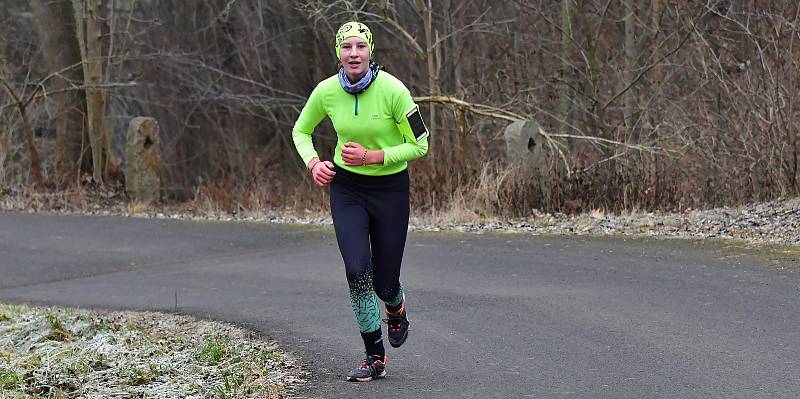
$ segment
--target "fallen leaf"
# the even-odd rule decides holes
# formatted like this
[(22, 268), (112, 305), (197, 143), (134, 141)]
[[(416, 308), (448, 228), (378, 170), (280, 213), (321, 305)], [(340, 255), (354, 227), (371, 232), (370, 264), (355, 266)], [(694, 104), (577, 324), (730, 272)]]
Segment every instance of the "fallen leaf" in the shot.
[(604, 218), (605, 216), (604, 212), (600, 209), (599, 208), (594, 210), (593, 210), (590, 215), (593, 218), (597, 219)]

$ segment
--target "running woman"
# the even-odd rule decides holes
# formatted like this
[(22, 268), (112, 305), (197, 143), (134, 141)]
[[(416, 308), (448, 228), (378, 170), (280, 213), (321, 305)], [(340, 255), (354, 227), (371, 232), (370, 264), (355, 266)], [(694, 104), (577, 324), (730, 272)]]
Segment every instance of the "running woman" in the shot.
[[(365, 347), (366, 355), (357, 368), (349, 372), (347, 380), (362, 382), (384, 377), (387, 360), (382, 338), (378, 297), (385, 305), (389, 344), (395, 347), (401, 346), (407, 338), (409, 325), (400, 273), (410, 211), (408, 161), (425, 156), (428, 150), (427, 130), (409, 91), (400, 80), (382, 70), (372, 58), (374, 47), (372, 33), (366, 25), (358, 22), (348, 22), (340, 27), (335, 37), (335, 50), (341, 65), (337, 74), (320, 82), (313, 91), (295, 123), (292, 134), (298, 152), (319, 187), (330, 186), (330, 206), (339, 248), (344, 262), (352, 307)], [(332, 162), (321, 160), (312, 143), (311, 133), (326, 115), (331, 119), (338, 138)]]

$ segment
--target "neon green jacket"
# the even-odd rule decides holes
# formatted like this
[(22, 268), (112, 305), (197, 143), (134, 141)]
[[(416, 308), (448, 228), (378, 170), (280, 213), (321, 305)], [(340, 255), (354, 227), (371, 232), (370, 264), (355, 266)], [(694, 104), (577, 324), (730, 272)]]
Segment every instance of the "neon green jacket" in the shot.
[[(319, 83), (309, 97), (294, 126), (292, 135), (295, 146), (305, 165), (318, 155), (313, 145), (311, 136), (314, 129), (326, 115), (331, 119), (338, 138), (333, 161), (338, 166), (355, 173), (374, 176), (387, 175), (399, 172), (407, 168), (407, 161), (422, 157), (427, 153), (428, 145), (427, 138), (416, 140), (406, 116), (408, 112), (416, 106), (408, 90), (400, 80), (382, 70), (366, 91), (357, 95), (347, 93), (341, 86), (337, 74)], [(341, 153), (344, 144), (350, 141), (358, 143), (370, 150), (384, 150), (384, 163), (361, 166), (345, 166)]]

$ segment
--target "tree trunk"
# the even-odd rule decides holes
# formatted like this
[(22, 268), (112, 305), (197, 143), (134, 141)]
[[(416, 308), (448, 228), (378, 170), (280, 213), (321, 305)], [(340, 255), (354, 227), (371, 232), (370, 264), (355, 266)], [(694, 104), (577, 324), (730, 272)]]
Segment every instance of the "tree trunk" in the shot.
[[(660, 124), (663, 117), (662, 104), (662, 86), (665, 75), (665, 67), (662, 62), (652, 68), (649, 74), (649, 86), (647, 89), (652, 95), (651, 111), (656, 124)], [(650, 37), (656, 40), (649, 40), (650, 43), (658, 42), (658, 37), (661, 36), (661, 19), (665, 9), (664, 0), (653, 0), (651, 4), (650, 17)], [(658, 49), (658, 45), (651, 44), (652, 48), (650, 56), (651, 59), (660, 59), (662, 53)], [(648, 50), (641, 50), (644, 53)]]
[(560, 130), (562, 134), (568, 134), (568, 127), (571, 123), (572, 115), (571, 90), (570, 86), (572, 79), (572, 57), (574, 46), (573, 40), (572, 5), (573, 0), (562, 0), (561, 17), (561, 67), (560, 76), (562, 81), (561, 86), (559, 111), (562, 127)]
[[(8, 27), (3, 24), (0, 28), (0, 68), (4, 68), (7, 64), (6, 55), (7, 47), (8, 43), (9, 31)], [(3, 1), (0, 5), (0, 21), (6, 21), (8, 18), (8, 3)], [(4, 70), (0, 69), (0, 73), (6, 72)]]
[(466, 134), (466, 110), (462, 107), (456, 107), (456, 123), (458, 131), (458, 160), (459, 180), (463, 178), (466, 174), (467, 145), (466, 144), (467, 139)]
[(515, 60), (515, 65), (513, 74), (514, 78), (514, 89), (517, 93), (523, 86), (523, 69), (527, 66), (522, 57), (523, 49), (522, 42), (523, 40), (521, 31), (522, 32), (525, 23), (524, 19), (520, 17), (516, 22), (517, 26), (513, 33), (513, 51), (512, 55)]
[[(38, 34), (44, 60), (48, 71), (53, 72), (61, 71), (60, 76), (51, 80), (52, 87), (46, 89), (51, 92), (66, 89), (71, 83), (80, 84), (83, 78), (80, 67), (81, 57), (77, 41), (74, 34), (76, 27), (71, 5), (65, 1), (29, 0)], [(82, 171), (81, 162), (82, 158), (85, 112), (85, 98), (83, 92), (75, 90), (61, 93), (51, 97), (56, 103), (55, 115), (56, 133), (56, 183), (60, 185), (73, 180)]]
[(636, 9), (635, 0), (625, 0), (625, 41), (624, 39), (625, 66), (626, 70), (623, 84), (628, 87), (624, 97), (624, 118), (628, 133), (628, 138), (631, 143), (639, 143), (639, 129), (634, 125), (637, 125), (637, 107), (638, 97), (634, 82), (638, 73), (638, 44), (636, 38)]
[[(794, 95), (787, 95), (787, 134), (790, 145), (791, 157), (791, 176), (790, 176), (794, 195), (800, 194), (800, 176), (797, 174), (800, 169), (800, 142), (795, 124)], [(794, 19), (791, 25), (792, 27), (788, 48), (787, 85), (786, 91), (791, 94), (796, 92), (795, 74), (798, 69), (798, 64), (794, 56), (794, 49), (795, 39), (798, 32), (797, 24), (800, 22), (800, 6), (796, 11)]]
[[(463, 39), (459, 39), (454, 36), (447, 41), (449, 45), (447, 50), (449, 60), (452, 64), (452, 76), (453, 86), (452, 91), (456, 94), (457, 98), (466, 99), (467, 95), (464, 85), (463, 78), (464, 74), (463, 50), (465, 44)], [(457, 153), (459, 169), (459, 182), (469, 174), (467, 171), (469, 155), (469, 149), (467, 146), (466, 110), (462, 107), (455, 107), (456, 113), (456, 125), (458, 132), (458, 136)], [(451, 22), (448, 27), (449, 32), (455, 29), (455, 24)], [(451, 4), (447, 4), (446, 9), (450, 9)]]
[(665, 7), (664, 0), (652, 0), (651, 7), (651, 28), (654, 35), (658, 34), (661, 29), (661, 17)]
[(103, 83), (103, 65), (101, 44), (102, 26), (102, 0), (74, 0), (74, 10), (78, 24), (77, 37), (80, 44), (84, 62), (84, 79), (88, 86), (86, 90), (89, 134), (92, 151), (93, 178), (95, 182), (102, 183), (108, 179), (108, 141), (105, 131), (105, 93), (96, 87)]
[(26, 141), (29, 151), (31, 166), (31, 172), (34, 178), (35, 186), (39, 191), (45, 191), (45, 184), (41, 169), (41, 163), (38, 151), (36, 148), (34, 140), (34, 133), (29, 120), (25, 106), (19, 106), (18, 108), (26, 133)]
[[(735, 35), (734, 48), (734, 57), (737, 63), (745, 63), (752, 60), (755, 49), (752, 39), (743, 28), (738, 26), (733, 29), (739, 35)], [(751, 27), (750, 20), (754, 5), (750, 0), (736, 0), (731, 3), (731, 10), (732, 18), (737, 21), (742, 25), (746, 27)]]
[[(608, 85), (611, 83), (603, 79), (602, 70), (603, 63), (598, 56), (598, 39), (594, 37), (595, 33), (586, 15), (585, 2), (577, 3), (575, 8), (572, 12), (576, 19), (576, 23), (582, 28), (586, 43), (586, 79), (591, 88), (591, 93), (595, 102), (592, 108), (596, 112), (590, 116), (589, 127), (592, 136), (599, 137), (606, 137), (606, 111), (604, 106), (605, 102), (604, 98), (605, 94), (604, 85)], [(574, 57), (574, 52), (570, 52), (570, 57)]]
[(26, 109), (27, 104), (19, 96), (11, 86), (10, 83), (0, 77), (0, 82), (9, 96), (13, 99), (20, 115), (23, 126), (26, 136), (26, 142), (29, 152), (31, 167), (31, 173), (33, 177), (36, 189), (40, 191), (45, 191), (45, 186), (44, 179), (41, 170), (41, 163), (39, 155), (34, 142), (34, 133), (29, 120)]
[[(434, 47), (434, 34), (432, 23), (433, 18), (431, 1), (417, 0), (417, 7), (424, 19), (424, 25), (426, 45), (426, 56), (429, 85), (432, 97), (440, 95), (436, 51)], [(445, 133), (437, 131), (437, 110), (435, 105), (430, 105), (430, 115), (429, 128), (433, 134), (429, 138), (430, 149), (428, 157), (430, 162), (430, 166), (435, 170), (437, 164), (436, 160), (437, 156), (436, 152), (436, 148), (433, 144), (434, 136), (438, 136), (443, 139)]]

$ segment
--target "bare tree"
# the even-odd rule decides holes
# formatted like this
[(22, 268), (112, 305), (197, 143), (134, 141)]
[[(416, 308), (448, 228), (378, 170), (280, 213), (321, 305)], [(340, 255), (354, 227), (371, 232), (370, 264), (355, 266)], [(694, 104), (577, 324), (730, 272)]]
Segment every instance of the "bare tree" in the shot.
[(31, 101), (22, 98), (12, 86), (11, 83), (0, 75), (0, 83), (17, 108), (20, 116), (25, 133), (26, 141), (31, 163), (31, 173), (37, 190), (43, 191), (45, 188), (45, 184), (41, 168), (41, 162), (39, 154), (34, 141), (34, 133), (28, 115), (27, 109)]
[(103, 6), (101, 0), (73, 0), (74, 13), (77, 27), (75, 33), (82, 57), (84, 80), (87, 84), (86, 89), (88, 124), (92, 155), (92, 167), (94, 181), (101, 183), (108, 180), (109, 152), (109, 142), (105, 124), (106, 97), (104, 91), (98, 87), (104, 82), (103, 76), (102, 33)]
[[(84, 120), (91, 121), (93, 150), (102, 123), (116, 127), (132, 115), (154, 115), (162, 126), (165, 182), (176, 198), (190, 198), (201, 187), (219, 194), (233, 210), (264, 185), (281, 194), (302, 205), (325, 198), (323, 194), (275, 181), (303, 182), (304, 175), (287, 135), (314, 84), (336, 72), (336, 62), (330, 39), (338, 24), (355, 18), (368, 23), (376, 35), (378, 61), (405, 83), (432, 112), (431, 164), (415, 163), (415, 203), (432, 207), (463, 191), (492, 186), (495, 210), (564, 209), (564, 204), (580, 198), (584, 207), (638, 206), (652, 208), (695, 207), (795, 194), (800, 190), (800, 141), (797, 137), (798, 115), (793, 97), (797, 84), (798, 5), (787, 0), (740, 0), (693, 2), (624, 0), (490, 1), (297, 0), (289, 3), (261, 0), (170, 2), (115, 0), (96, 13), (98, 0), (75, 0), (88, 11), (81, 14), (82, 30), (63, 20), (66, 11), (54, 16), (41, 15), (66, 3), (29, 0), (42, 32), (40, 46), (43, 63), (30, 62), (32, 79), (16, 72), (6, 75), (11, 87), (23, 92), (35, 81), (43, 81), (48, 105), (69, 95), (60, 89), (90, 95), (91, 111), (79, 105), (77, 143), (80, 148)], [(508, 120), (535, 119), (554, 143), (547, 174), (536, 177), (513, 174), (515, 184), (508, 183), (501, 132)], [(47, 35), (62, 25), (83, 33), (84, 58), (74, 42), (71, 62), (63, 62), (64, 34)], [(331, 152), (337, 142), (331, 126), (323, 124), (313, 138), (323, 154)], [(108, 109), (103, 119), (100, 88), (115, 80), (138, 81), (140, 85), (105, 93)], [(29, 117), (34, 131), (48, 124), (45, 114), (32, 107)], [(103, 11), (109, 33), (98, 40), (97, 19), (88, 18)], [(42, 137), (43, 172), (48, 172), (47, 148), (56, 147)], [(105, 162), (105, 158), (85, 153), (84, 158)], [(20, 49), (25, 41), (15, 41), (8, 46)], [(39, 77), (64, 70), (48, 80)], [(70, 169), (77, 170), (78, 151)], [(54, 117), (65, 117), (61, 106)], [(547, 194), (535, 190), (547, 184)], [(301, 189), (281, 192), (283, 186)], [(485, 185), (493, 178), (502, 183)]]
[(625, 64), (626, 69), (623, 84), (629, 87), (624, 96), (624, 115), (629, 141), (637, 144), (639, 140), (636, 116), (637, 116), (636, 108), (638, 101), (637, 89), (634, 83), (638, 73), (638, 64), (639, 54), (637, 38), (637, 23), (638, 15), (637, 11), (636, 0), (624, 0), (625, 6), (625, 38), (624, 42)]
[(568, 133), (567, 126), (571, 123), (572, 115), (572, 99), (573, 93), (572, 84), (572, 71), (574, 63), (573, 58), (575, 44), (575, 40), (573, 30), (573, 2), (576, 0), (562, 0), (561, 5), (561, 24), (560, 28), (561, 42), (561, 49), (560, 53), (561, 65), (560, 73), (561, 85), (560, 94), (559, 115), (563, 123), (561, 133)]
[(59, 183), (64, 183), (75, 178), (80, 171), (83, 150), (84, 124), (86, 119), (85, 96), (80, 90), (64, 90), (79, 86), (83, 80), (80, 49), (74, 35), (76, 28), (72, 6), (68, 0), (56, 1), (28, 0), (33, 13), (43, 57), (48, 70), (58, 74), (44, 92), (53, 91), (60, 93), (52, 97), (56, 104), (55, 117), (57, 143), (56, 162), (57, 175), (55, 181)]

